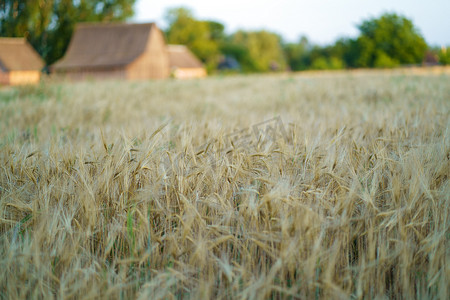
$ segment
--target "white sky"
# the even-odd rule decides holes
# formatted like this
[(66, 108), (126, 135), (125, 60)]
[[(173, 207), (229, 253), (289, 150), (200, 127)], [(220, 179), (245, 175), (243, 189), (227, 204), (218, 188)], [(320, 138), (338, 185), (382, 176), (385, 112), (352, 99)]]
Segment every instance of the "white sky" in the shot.
[(183, 1), (171, 0), (158, 1), (154, 0), (137, 0), (133, 22), (157, 22), (159, 27), (165, 28), (164, 14), (167, 8), (182, 6), (192, 9), (195, 17), (199, 19), (215, 20), (224, 24), (228, 33), (241, 29), (254, 30), (265, 29), (279, 33), (288, 41), (297, 41), (301, 35), (306, 35), (311, 41), (321, 44), (333, 43), (338, 37), (355, 37), (358, 32), (355, 25), (370, 17), (377, 17), (384, 12), (395, 12), (411, 19), (430, 45), (450, 45), (450, 0), (335, 0), (263, 0), (255, 1), (233, 0), (222, 1), (194, 0), (187, 0)]

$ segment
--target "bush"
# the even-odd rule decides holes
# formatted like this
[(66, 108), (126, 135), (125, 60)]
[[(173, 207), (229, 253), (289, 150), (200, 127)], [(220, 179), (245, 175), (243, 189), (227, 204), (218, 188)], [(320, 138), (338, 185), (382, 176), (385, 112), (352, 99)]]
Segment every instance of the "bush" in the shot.
[(439, 63), (443, 65), (449, 65), (450, 63), (450, 47), (442, 47), (438, 55), (439, 59)]
[(381, 51), (377, 53), (376, 58), (374, 63), (374, 67), (379, 68), (393, 68), (399, 65), (399, 63), (397, 60), (390, 57), (386, 54), (383, 52)]
[(339, 58), (335, 57), (326, 58), (324, 57), (320, 57), (313, 60), (312, 65), (312, 69), (319, 70), (334, 70), (343, 69), (345, 68), (345, 64), (343, 60)]

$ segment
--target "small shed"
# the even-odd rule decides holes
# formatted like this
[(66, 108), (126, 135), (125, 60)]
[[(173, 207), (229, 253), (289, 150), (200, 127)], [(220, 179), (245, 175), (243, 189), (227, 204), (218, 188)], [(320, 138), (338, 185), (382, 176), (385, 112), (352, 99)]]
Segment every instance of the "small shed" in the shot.
[(32, 84), (39, 82), (41, 74), (41, 71), (45, 64), (40, 56), (26, 40), (25, 38), (0, 38), (0, 84), (9, 85)]
[(186, 46), (182, 45), (168, 45), (167, 50), (168, 48), (170, 67), (171, 73), (173, 77), (182, 79), (195, 78), (199, 78), (206, 77), (207, 73), (202, 63)]
[(64, 57), (51, 66), (51, 71), (56, 73), (63, 74), (71, 78), (80, 79), (88, 77), (101, 78), (147, 79), (167, 78), (169, 74), (169, 63), (164, 36), (155, 23), (137, 24), (109, 23), (83, 23), (77, 25), (73, 34), (66, 53)]

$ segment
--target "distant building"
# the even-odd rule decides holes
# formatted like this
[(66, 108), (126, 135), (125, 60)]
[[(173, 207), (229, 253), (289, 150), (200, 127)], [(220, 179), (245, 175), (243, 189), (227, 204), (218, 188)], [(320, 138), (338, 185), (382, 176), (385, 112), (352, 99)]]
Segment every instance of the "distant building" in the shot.
[(39, 55), (26, 40), (25, 38), (0, 38), (0, 84), (10, 85), (31, 84), (39, 82), (41, 74), (41, 71), (45, 64)]
[(202, 63), (186, 46), (180, 45), (168, 45), (167, 47), (169, 55), (169, 60), (171, 73), (173, 77), (181, 79), (195, 78), (199, 78), (206, 77), (207, 73)]
[(63, 74), (71, 78), (114, 78), (133, 79), (168, 78), (169, 74), (169, 61), (165, 41), (162, 33), (154, 23), (140, 24), (78, 24), (73, 34), (67, 51), (64, 57), (51, 66), (51, 71), (56, 73)]

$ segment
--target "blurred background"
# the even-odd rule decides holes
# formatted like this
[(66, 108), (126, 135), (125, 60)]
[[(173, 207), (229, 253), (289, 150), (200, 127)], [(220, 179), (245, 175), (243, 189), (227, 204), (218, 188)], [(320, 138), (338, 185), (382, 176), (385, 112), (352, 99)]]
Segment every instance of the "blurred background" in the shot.
[(364, 1), (348, 0), (336, 2), (328, 0), (308, 1), (280, 0), (276, 2), (265, 0), (254, 3), (233, 0), (219, 3), (201, 0), (182, 1), (114, 0), (1, 0), (0, 5), (0, 37), (25, 37), (42, 57), (47, 66), (61, 58), (65, 53), (75, 26), (78, 22), (127, 22), (132, 23), (155, 22), (163, 30), (167, 43), (186, 45), (206, 66), (208, 73), (241, 73), (362, 68), (391, 68), (395, 67), (445, 65), (450, 63), (450, 19), (448, 15), (450, 4), (449, 0), (423, 1)]

